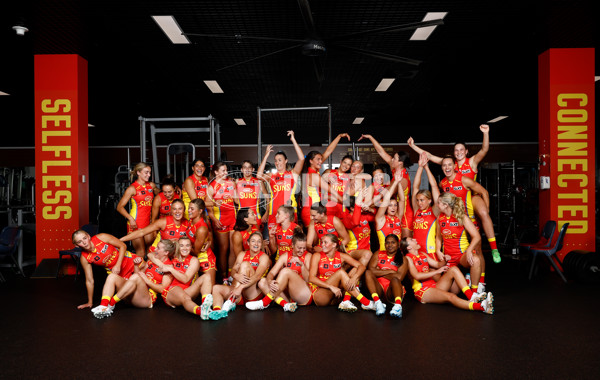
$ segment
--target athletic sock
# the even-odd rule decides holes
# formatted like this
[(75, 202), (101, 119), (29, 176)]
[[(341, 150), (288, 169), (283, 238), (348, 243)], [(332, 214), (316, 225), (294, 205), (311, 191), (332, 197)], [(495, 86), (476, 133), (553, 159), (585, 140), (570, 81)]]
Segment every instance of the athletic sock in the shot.
[(396, 297), (395, 300), (395, 304), (401, 304), (402, 300), (401, 297)]
[(121, 299), (116, 295), (114, 295), (111, 299), (108, 304), (108, 306), (110, 306), (114, 307)]
[(201, 314), (201, 310), (200, 306), (195, 306), (193, 310), (193, 313), (197, 315), (200, 315)]
[(223, 308), (220, 306), (213, 306), (213, 310), (220, 310)]
[(473, 290), (472, 290), (467, 286), (465, 286), (462, 290), (462, 291), (465, 295), (468, 300), (470, 300), (473, 294)]
[(263, 305), (264, 306), (266, 307), (267, 306), (273, 301), (274, 297), (270, 293), (266, 293), (268, 294), (262, 299)]
[(484, 309), (481, 304), (481, 303), (470, 302), (469, 305), (469, 310), (480, 311), (484, 311)]
[(351, 297), (350, 293), (346, 291), (344, 295), (344, 297), (342, 301), (348, 301), (352, 298)]
[(493, 238), (489, 238), (487, 239), (490, 245), (490, 248), (493, 250), (497, 250), (496, 238), (494, 236)]
[(357, 299), (362, 305), (367, 306), (370, 304), (370, 301), (365, 297), (361, 294), (359, 292), (359, 296), (358, 294)]
[(202, 300), (202, 304), (203, 303), (207, 295), (202, 295), (201, 302)]
[(379, 299), (378, 293), (372, 293), (372, 298), (374, 302), (375, 302), (379, 301), (380, 297)]
[(482, 272), (480, 278), (479, 282), (481, 283), (485, 283), (485, 272)]
[(285, 301), (282, 297), (278, 297), (275, 301), (277, 304), (283, 307), (289, 302)]
[(477, 285), (471, 284), (471, 289), (473, 292), (477, 292), (478, 287), (478, 283)]
[(110, 301), (111, 297), (105, 296), (103, 296), (101, 300), (101, 304), (99, 305), (104, 306), (108, 306)]

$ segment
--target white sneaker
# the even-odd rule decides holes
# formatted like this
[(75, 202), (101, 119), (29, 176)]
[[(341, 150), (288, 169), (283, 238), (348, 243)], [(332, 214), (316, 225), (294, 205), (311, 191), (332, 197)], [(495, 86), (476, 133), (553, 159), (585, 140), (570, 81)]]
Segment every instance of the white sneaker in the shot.
[(374, 301), (369, 301), (371, 302), (367, 305), (366, 306), (361, 303), (361, 306), (363, 310), (376, 310), (376, 306)]
[(471, 285), (471, 277), (470, 273), (466, 273), (465, 278), (468, 286), (470, 287)]
[(283, 306), (283, 310), (287, 312), (295, 312), (297, 309), (297, 303), (293, 302), (289, 302)]
[(402, 308), (401, 304), (395, 304), (390, 312), (391, 317), (400, 318), (402, 317)]
[(478, 284), (477, 293), (484, 293), (486, 289), (486, 285), (487, 284), (479, 282), (481, 283)]
[(344, 311), (351, 313), (355, 312), (357, 309), (357, 307), (349, 300), (347, 301), (342, 301), (339, 305), (337, 310)]
[(484, 292), (482, 293), (473, 292), (473, 293), (469, 301), (470, 302), (480, 303), (481, 302), (487, 297), (487, 293)]
[(384, 315), (386, 310), (386, 304), (385, 304), (380, 300), (379, 300), (375, 302), (376, 311), (376, 315), (379, 316)]
[(202, 320), (208, 320), (209, 318), (209, 314), (210, 314), (213, 303), (213, 296), (209, 293), (205, 298), (203, 302), (200, 307), (201, 308), (201, 312), (200, 316)]
[(94, 314), (104, 308), (106, 306), (100, 305), (99, 305), (96, 307), (91, 309), (91, 312)]
[(107, 306), (101, 306), (101, 308), (100, 309), (96, 308), (96, 312), (94, 312), (94, 316), (99, 319), (106, 318), (104, 317), (109, 317), (112, 315), (113, 309)]
[(236, 307), (236, 304), (230, 300), (228, 298), (227, 302), (226, 300), (222, 306), (222, 310), (226, 311), (227, 312), (234, 311)]
[(481, 306), (483, 307), (485, 313), (488, 314), (494, 314), (494, 306), (493, 304), (494, 298), (491, 292), (487, 292), (487, 296), (485, 300), (481, 302)]
[(218, 320), (224, 318), (225, 318), (228, 316), (228, 312), (223, 310), (212, 310), (209, 314), (209, 319), (214, 320)]
[(247, 302), (245, 305), (247, 309), (252, 310), (262, 310), (268, 308), (269, 305), (265, 306), (262, 300), (258, 300), (258, 301)]

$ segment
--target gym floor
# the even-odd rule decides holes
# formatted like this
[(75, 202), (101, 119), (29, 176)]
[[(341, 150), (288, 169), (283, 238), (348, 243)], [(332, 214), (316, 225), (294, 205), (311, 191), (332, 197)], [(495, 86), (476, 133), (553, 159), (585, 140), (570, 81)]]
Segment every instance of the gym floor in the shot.
[[(112, 317), (100, 320), (94, 318), (89, 310), (77, 310), (76, 306), (85, 301), (85, 286), (82, 277), (75, 282), (73, 276), (43, 279), (10, 277), (8, 283), (0, 284), (2, 364), (0, 368), (0, 378), (122, 378), (186, 378), (212, 376), (242, 378), (376, 378), (409, 376), (413, 378), (598, 378), (600, 371), (599, 286), (570, 282), (565, 285), (556, 274), (549, 271), (545, 262), (532, 282), (526, 279), (527, 263), (506, 259), (499, 265), (487, 264), (488, 287), (495, 295), (495, 315), (458, 310), (449, 305), (421, 305), (408, 293), (404, 303), (404, 318), (398, 320), (359, 310), (353, 314), (340, 313), (336, 308), (301, 307), (294, 313), (285, 313), (276, 304), (265, 310), (252, 312), (239, 308), (221, 321), (203, 321), (181, 309), (172, 310), (159, 301), (153, 310), (140, 310), (119, 303)], [(101, 272), (96, 272), (96, 304), (103, 281)]]

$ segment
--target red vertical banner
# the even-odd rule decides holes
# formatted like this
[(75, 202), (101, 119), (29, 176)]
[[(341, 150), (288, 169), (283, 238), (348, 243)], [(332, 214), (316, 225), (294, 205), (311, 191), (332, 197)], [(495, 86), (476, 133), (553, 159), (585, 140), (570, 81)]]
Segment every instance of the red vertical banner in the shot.
[(539, 138), (540, 176), (546, 177), (542, 180), (549, 184), (549, 189), (540, 189), (540, 223), (550, 220), (556, 220), (560, 228), (564, 223), (569, 223), (564, 246), (559, 255), (562, 259), (569, 251), (577, 249), (595, 251), (595, 109), (594, 48), (573, 48), (571, 49), (550, 49), (540, 55), (538, 60), (539, 76)]
[(71, 233), (85, 223), (89, 223), (88, 149), (88, 94), (87, 61), (77, 55), (36, 55), (34, 60), (35, 108), (36, 236), (36, 264), (47, 258), (56, 258), (59, 250), (72, 248)]

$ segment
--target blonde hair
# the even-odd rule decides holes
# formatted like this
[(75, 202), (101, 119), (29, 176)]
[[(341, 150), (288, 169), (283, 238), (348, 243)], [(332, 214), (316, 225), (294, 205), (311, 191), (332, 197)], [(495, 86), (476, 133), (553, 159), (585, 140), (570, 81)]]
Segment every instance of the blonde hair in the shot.
[(466, 214), (465, 210), (465, 206), (461, 198), (457, 197), (454, 193), (446, 192), (439, 197), (438, 201), (443, 203), (447, 205), (452, 209), (452, 213), (457, 220), (461, 226), (463, 218)]
[[(193, 247), (191, 243), (191, 239), (190, 238), (186, 236), (181, 236), (178, 241), (173, 241), (176, 247), (175, 251), (174, 258), (180, 261), (183, 261), (181, 256), (180, 249), (180, 242), (183, 240), (187, 240), (189, 241), (191, 246), (192, 246), (192, 250), (193, 252)], [(190, 254), (192, 253), (191, 251)]]
[(78, 235), (83, 234), (88, 235), (89, 237), (89, 233), (84, 230), (80, 229), (73, 232), (72, 237), (72, 242), (75, 246), (76, 245), (75, 240)]
[(169, 259), (173, 259), (174, 256), (176, 251), (178, 251), (178, 246), (175, 241), (167, 240), (161, 240), (158, 244), (162, 243), (164, 247), (164, 249), (168, 254)]
[(147, 167), (149, 167), (151, 166), (144, 162), (139, 162), (141, 163), (137, 163), (130, 172), (130, 178), (132, 182), (138, 179), (137, 173)]

